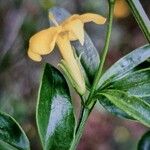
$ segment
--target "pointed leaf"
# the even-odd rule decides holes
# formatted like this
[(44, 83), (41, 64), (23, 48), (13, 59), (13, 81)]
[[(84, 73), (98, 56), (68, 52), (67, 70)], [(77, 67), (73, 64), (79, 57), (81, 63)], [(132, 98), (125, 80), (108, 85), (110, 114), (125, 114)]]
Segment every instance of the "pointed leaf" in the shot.
[(123, 76), (124, 75), (125, 75), (130, 71), (146, 60), (150, 57), (150, 45), (145, 45), (145, 46), (138, 48), (125, 56), (119, 60), (104, 73), (98, 84), (98, 89), (101, 85), (102, 87), (104, 86), (108, 83), (112, 82), (113, 80)]
[(140, 70), (129, 74), (122, 78), (111, 83), (110, 84), (107, 88), (108, 89), (114, 89), (121, 90), (130, 94), (131, 95), (142, 98), (146, 97), (150, 97), (150, 66), (149, 68)]
[(44, 71), (43, 77), (41, 81), (41, 84), (39, 90), (39, 94), (37, 107), (36, 116), (38, 129), (44, 150), (54, 149), (58, 150), (56, 149), (68, 150), (71, 144), (74, 135), (75, 119), (73, 111), (73, 107), (71, 101), (71, 99), (68, 86), (65, 79), (61, 73), (56, 69), (48, 64), (46, 64)]
[[(146, 69), (139, 70), (131, 73), (120, 79), (114, 81), (107, 86), (107, 89), (111, 89), (120, 90), (126, 92), (131, 95), (134, 96), (141, 98), (144, 101), (150, 104), (150, 68), (146, 68)], [(112, 113), (116, 115), (130, 119), (132, 119), (131, 117), (118, 108), (113, 104), (106, 98), (103, 99), (98, 102), (100, 102), (102, 106)]]
[[(96, 49), (91, 40), (85, 31), (84, 36), (85, 36), (84, 38), (85, 42), (84, 40), (84, 45), (82, 46), (79, 41), (76, 41), (72, 42), (72, 44), (75, 49), (78, 56), (78, 58), (81, 54), (81, 63), (85, 71), (90, 83), (92, 83), (92, 82), (94, 78), (94, 76), (97, 71), (99, 64), (100, 60), (99, 55)], [(59, 23), (66, 19), (67, 18), (71, 15), (69, 12), (62, 8), (56, 7), (52, 7), (54, 8), (49, 9), (49, 13), (50, 11), (54, 16), (57, 22)], [(50, 25), (54, 25), (53, 24), (50, 20)]]
[(12, 117), (5, 113), (0, 112), (0, 148), (4, 150), (29, 150), (30, 148), (28, 139), (24, 132), (17, 122)]
[(117, 90), (106, 90), (96, 94), (96, 98), (99, 98), (100, 101), (102, 99), (101, 95), (103, 95), (105, 97), (112, 103), (117, 107), (124, 111), (125, 112), (130, 116), (134, 118), (149, 127), (150, 127), (150, 104), (149, 104), (145, 102), (139, 98), (134, 96), (131, 96), (124, 92)]
[(109, 112), (112, 113), (112, 114), (117, 116), (121, 118), (129, 119), (136, 120), (134, 118), (130, 116), (125, 112), (119, 108), (115, 106), (117, 105), (114, 104), (110, 101), (109, 100), (107, 97), (99, 97), (98, 99), (100, 104)]
[[(133, 95), (135, 92), (135, 88), (139, 85), (140, 87), (142, 83), (143, 82), (141, 78), (139, 79), (141, 80), (136, 81), (136, 84), (136, 85), (130, 79), (136, 79), (137, 78), (133, 76), (137, 73), (131, 75), (129, 74), (134, 73), (134, 72), (145, 68), (145, 69), (150, 67), (150, 63), (145, 60), (150, 57), (150, 46), (147, 45), (137, 49), (122, 58), (106, 71), (103, 75), (99, 82), (99, 84), (98, 86), (102, 89), (110, 89), (108, 88), (114, 89), (112, 88), (120, 90), (120, 87), (125, 88), (122, 84), (121, 82), (124, 82), (124, 84), (126, 87), (126, 81), (123, 80), (127, 78), (129, 79), (128, 84), (132, 85), (132, 93), (130, 89), (126, 90), (124, 90)], [(99, 101), (102, 106), (110, 112), (118, 116), (124, 117), (129, 119), (133, 119), (133, 118), (118, 108), (111, 102), (105, 97), (105, 98)], [(143, 97), (142, 100), (147, 101), (149, 104), (150, 102), (150, 98), (148, 97)], [(144, 88), (148, 88), (148, 83), (145, 83), (142, 87)], [(146, 89), (139, 89), (141, 92), (144, 91), (146, 92), (150, 91), (147, 89), (146, 91), (144, 90)], [(146, 80), (149, 81), (148, 73), (146, 76), (147, 79)], [(138, 83), (138, 85), (137, 85), (137, 81), (141, 81), (141, 82)], [(125, 78), (125, 76), (129, 76), (127, 77)], [(136, 95), (139, 93), (136, 91), (137, 94)], [(145, 80), (144, 78), (142, 79)], [(147, 84), (147, 86), (145, 85)], [(138, 77), (138, 74), (137, 75)]]

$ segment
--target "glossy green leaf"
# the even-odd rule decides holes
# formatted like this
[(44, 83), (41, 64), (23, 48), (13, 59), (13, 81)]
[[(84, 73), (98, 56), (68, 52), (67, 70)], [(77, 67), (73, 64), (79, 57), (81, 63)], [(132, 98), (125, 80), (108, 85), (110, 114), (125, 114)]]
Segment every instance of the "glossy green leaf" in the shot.
[(74, 114), (73, 112), (73, 108), (70, 95), (68, 86), (65, 79), (61, 73), (56, 69), (48, 64), (46, 64), (44, 71), (43, 77), (41, 81), (41, 84), (39, 90), (38, 102), (37, 107), (36, 116), (38, 129), (44, 150), (57, 150), (61, 149), (62, 150), (68, 150), (70, 146), (74, 136), (75, 120)]
[[(136, 73), (133, 72), (137, 71), (146, 68), (150, 67), (150, 63), (147, 61), (145, 60), (149, 57), (150, 53), (150, 46), (144, 46), (130, 53), (122, 58), (117, 62), (109, 69), (105, 72), (100, 81), (99, 84), (102, 84), (101, 89), (107, 89), (109, 88), (114, 89), (112, 88), (120, 90), (120, 85), (123, 89), (124, 87), (123, 85), (122, 87), (122, 83), (116, 81), (123, 81), (126, 86), (126, 81), (123, 80), (127, 78), (130, 79), (131, 76), (133, 77), (132, 78), (132, 79), (136, 79), (132, 75), (136, 74)], [(99, 101), (102, 106), (107, 110), (112, 113), (118, 116), (123, 117), (130, 119), (134, 119), (126, 113), (121, 110), (117, 107), (105, 97)], [(149, 102), (150, 102), (150, 98), (148, 97), (143, 97), (142, 100)], [(133, 86), (136, 88), (138, 88), (133, 82), (130, 84), (130, 81), (127, 83)], [(139, 82), (138, 85), (140, 86), (141, 83), (139, 81), (143, 82), (141, 78), (139, 79), (141, 80), (136, 81), (136, 85), (138, 81)], [(147, 78), (146, 80), (149, 81), (149, 78), (147, 73), (146, 79)], [(148, 86), (145, 85), (147, 84), (146, 82), (143, 86), (143, 88), (146, 86), (148, 88)], [(135, 92), (134, 88), (132, 88), (132, 93), (134, 90), (134, 94)], [(141, 93), (144, 89), (141, 89), (140, 88)], [(128, 91), (129, 94), (129, 90), (131, 94), (130, 88)], [(125, 77), (128, 75), (129, 75), (129, 77)], [(118, 86), (119, 86), (118, 89), (117, 86)], [(137, 91), (136, 93), (138, 93)], [(144, 78), (143, 79), (144, 81)], [(116, 85), (116, 88), (115, 86)], [(148, 90), (147, 91), (148, 93)]]
[(113, 114), (114, 115), (119, 116), (117, 117), (123, 118), (135, 120), (134, 118), (130, 116), (125, 112), (119, 108), (110, 101), (109, 100), (107, 97), (101, 97), (101, 95), (98, 99), (100, 104), (109, 112)]
[(142, 0), (140, 3), (140, 0), (126, 0), (126, 2), (127, 2), (131, 9), (131, 11), (135, 18), (139, 26), (147, 39), (150, 44), (150, 22), (149, 18), (144, 10), (142, 4)]
[(24, 132), (17, 122), (10, 116), (7, 114), (0, 112), (0, 148), (3, 150), (29, 150), (30, 148), (28, 139)]
[(0, 149), (5, 150), (18, 150), (18, 149), (5, 142), (0, 140)]
[(138, 150), (150, 150), (150, 131), (149, 131), (145, 133), (140, 140), (138, 144)]
[(150, 97), (150, 66), (149, 68), (140, 70), (129, 74), (122, 78), (111, 83), (107, 88), (108, 89), (114, 89), (121, 90), (128, 93), (128, 94), (138, 97), (142, 98), (146, 97)]
[[(85, 71), (90, 83), (92, 83), (92, 82), (94, 78), (94, 76), (97, 71), (99, 64), (100, 60), (99, 55), (89, 36), (88, 36), (86, 32), (85, 33), (85, 41), (83, 47), (78, 41), (72, 42), (72, 44), (75, 49), (78, 56), (79, 58), (81, 54), (81, 63)], [(49, 9), (49, 12), (53, 13), (53, 15), (54, 15), (57, 22), (59, 23), (61, 22), (70, 16), (70, 13), (64, 9), (62, 8), (56, 7), (52, 7), (54, 8)], [(50, 25), (53, 25), (51, 21), (50, 20)]]
[(107, 99), (117, 107), (124, 111), (125, 112), (130, 116), (134, 118), (142, 123), (147, 126), (150, 127), (150, 104), (145, 102), (139, 98), (134, 96), (129, 95), (125, 92), (123, 92), (119, 90), (104, 90), (106, 91), (101, 91), (101, 92), (96, 94), (96, 98), (100, 100), (102, 99), (102, 96), (106, 97)]
[(140, 64), (146, 60), (150, 57), (150, 45), (145, 45), (145, 46), (138, 48), (130, 53), (126, 55), (122, 58), (119, 60), (106, 71), (101, 78), (98, 84), (98, 87), (97, 88), (106, 86), (108, 82), (109, 83), (112, 82), (112, 81), (125, 75), (136, 67)]
[[(107, 86), (107, 89), (111, 89), (120, 90), (126, 92), (131, 95), (134, 96), (138, 97), (150, 104), (150, 68), (145, 68), (147, 69), (144, 69), (137, 71), (131, 73), (122, 78), (115, 81), (114, 81)], [(110, 112), (116, 115), (130, 119), (134, 119), (132, 118), (109, 101), (107, 100), (109, 99), (105, 98), (101, 100), (100, 101), (101, 105), (105, 108)], [(140, 68), (143, 66), (139, 67)]]

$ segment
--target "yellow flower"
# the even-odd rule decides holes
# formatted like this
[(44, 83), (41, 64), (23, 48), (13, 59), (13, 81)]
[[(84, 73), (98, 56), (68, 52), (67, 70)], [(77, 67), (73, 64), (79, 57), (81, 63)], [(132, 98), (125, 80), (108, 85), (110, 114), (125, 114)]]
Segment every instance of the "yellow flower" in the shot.
[(32, 59), (36, 61), (41, 61), (42, 58), (41, 55), (46, 55), (50, 53), (54, 48), (56, 43), (58, 46), (63, 59), (61, 62), (60, 66), (64, 71), (71, 81), (71, 82), (78, 92), (82, 95), (84, 94), (86, 89), (85, 86), (85, 82), (78, 63), (74, 55), (70, 42), (71, 41), (79, 40), (82, 46), (84, 43), (84, 23), (90, 22), (92, 21), (96, 23), (97, 24), (104, 24), (106, 20), (105, 18), (99, 15), (90, 13), (88, 13), (81, 15), (77, 15), (77, 14), (70, 17), (60, 24), (58, 26), (58, 24), (52, 14), (49, 14), (49, 18), (52, 20), (55, 25), (55, 26), (41, 31), (37, 33), (31, 37), (29, 43), (28, 56)]

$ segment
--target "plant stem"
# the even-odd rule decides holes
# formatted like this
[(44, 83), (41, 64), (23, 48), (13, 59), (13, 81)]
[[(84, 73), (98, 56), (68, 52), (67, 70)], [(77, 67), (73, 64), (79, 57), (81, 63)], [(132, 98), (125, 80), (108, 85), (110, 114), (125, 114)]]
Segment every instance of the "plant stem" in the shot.
[(90, 94), (88, 100), (86, 102), (87, 107), (91, 102), (92, 97), (97, 87), (98, 82), (102, 75), (102, 72), (106, 57), (108, 52), (110, 40), (112, 28), (113, 19), (113, 15), (115, 0), (109, 0), (109, 10), (108, 21), (107, 30), (105, 42), (104, 49), (102, 51), (101, 59), (98, 71), (97, 72), (96, 76), (94, 80), (93, 86), (92, 86)]
[(81, 122), (82, 122), (82, 120), (84, 112), (84, 106), (81, 106), (81, 109), (79, 119), (76, 129), (76, 132), (74, 133), (77, 133), (79, 127)]
[(143, 32), (145, 36), (149, 43), (150, 43), (150, 21), (145, 12), (139, 0), (126, 0), (131, 9), (132, 13), (134, 16), (136, 20), (139, 25), (139, 26)]
[(80, 123), (78, 127), (78, 129), (76, 133), (76, 135), (73, 142), (72, 143), (71, 148), (70, 146), (70, 150), (75, 150), (79, 142), (83, 132), (85, 125), (85, 124), (90, 113), (90, 110), (86, 108), (83, 108), (83, 113), (82, 117), (80, 121)]
[[(103, 48), (101, 60), (98, 71), (95, 77), (93, 85), (87, 101), (86, 102), (86, 106), (85, 105), (82, 111), (78, 126), (77, 127), (76, 134), (73, 142), (72, 143), (70, 150), (75, 150), (78, 144), (83, 132), (85, 125), (86, 122), (90, 113), (92, 110), (96, 102), (97, 101), (92, 101), (92, 98), (94, 93), (99, 80), (102, 74), (103, 67), (105, 62), (106, 57), (109, 47), (110, 40), (111, 34), (112, 29), (113, 17), (114, 6), (115, 0), (108, 0), (109, 4), (109, 11), (108, 20), (107, 31), (105, 43), (104, 50)], [(86, 107), (87, 106), (89, 105), (90, 103), (90, 107)]]

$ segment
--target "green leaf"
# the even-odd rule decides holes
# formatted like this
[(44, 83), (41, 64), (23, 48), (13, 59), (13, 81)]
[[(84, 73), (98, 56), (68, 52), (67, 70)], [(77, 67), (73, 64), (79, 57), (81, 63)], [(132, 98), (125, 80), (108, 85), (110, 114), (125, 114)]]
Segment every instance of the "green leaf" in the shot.
[(36, 115), (38, 129), (44, 150), (57, 150), (59, 149), (64, 150), (68, 150), (70, 146), (74, 136), (75, 120), (74, 114), (73, 112), (73, 108), (70, 95), (68, 86), (65, 79), (61, 73), (56, 69), (48, 64), (46, 64), (44, 71), (43, 78), (42, 78), (39, 90), (38, 102), (37, 106)]
[(104, 87), (109, 83), (116, 79), (121, 77), (127, 74), (128, 73), (140, 64), (146, 60), (150, 57), (150, 45), (147, 45), (143, 46), (139, 48), (138, 48), (125, 56), (119, 60), (106, 71), (101, 78), (98, 84), (97, 88)]
[[(72, 42), (72, 44), (75, 49), (78, 56), (79, 58), (81, 54), (81, 63), (85, 71), (87, 76), (90, 83), (92, 83), (93, 80), (98, 68), (100, 60), (99, 55), (96, 49), (87, 33), (85, 31), (85, 41), (83, 47), (79, 42), (79, 41)], [(54, 15), (57, 22), (59, 23), (63, 21), (71, 15), (69, 12), (62, 8), (56, 7), (52, 7), (54, 8), (49, 9), (49, 12), (53, 13), (53, 15)], [(54, 25), (53, 24), (50, 20), (50, 25)]]
[(119, 108), (110, 101), (109, 100), (107, 97), (98, 97), (99, 103), (109, 112), (121, 118), (123, 118), (135, 120), (134, 118), (130, 116), (125, 112)]
[[(124, 90), (129, 93), (133, 94), (137, 93), (136, 96), (139, 92), (142, 94), (141, 92), (143, 91), (148, 93), (148, 83), (146, 83), (138, 90), (140, 91), (135, 91), (135, 87), (137, 90), (139, 85), (140, 87), (142, 83), (146, 79), (139, 77), (140, 79), (141, 80), (136, 80), (136, 76), (134, 79), (134, 75), (139, 76), (138, 73), (137, 74), (133, 72), (146, 68), (150, 67), (150, 63), (148, 61), (144, 61), (149, 57), (150, 53), (150, 46), (145, 46), (140, 48), (139, 48), (132, 52), (122, 58), (117, 62), (109, 69), (106, 71), (100, 80), (99, 84), (101, 84), (101, 87), (97, 90), (107, 89), (111, 88), (112, 89)], [(124, 117), (129, 119), (133, 119), (132, 117), (118, 108), (111, 102), (105, 97), (99, 101), (102, 106), (107, 110), (112, 113), (120, 117)], [(142, 97), (142, 100), (149, 102), (150, 102), (150, 97)], [(132, 88), (130, 89), (123, 89), (128, 86), (126, 85), (132, 85)], [(148, 75), (144, 76), (149, 83), (149, 75), (147, 74)], [(141, 76), (146, 73), (141, 72)], [(128, 82), (123, 80), (125, 80), (128, 79)], [(130, 79), (132, 79), (133, 82), (132, 83)], [(147, 88), (146, 92), (145, 89), (145, 88)], [(137, 86), (137, 82), (139, 82), (138, 84)], [(127, 82), (128, 84), (125, 83)]]
[(150, 99), (150, 66), (149, 68), (140, 70), (129, 74), (122, 78), (111, 83), (110, 84), (107, 88), (108, 89), (114, 89), (121, 90), (128, 93), (128, 94), (138, 97), (142, 98), (147, 97), (147, 98), (149, 97)]
[(134, 118), (142, 123), (147, 126), (150, 127), (150, 104), (149, 104), (145, 102), (139, 98), (134, 96), (129, 95), (126, 93), (119, 90), (104, 90), (106, 91), (102, 91), (98, 93), (97, 93), (95, 98), (99, 99), (100, 101), (103, 97), (102, 96), (106, 97), (107, 99), (117, 107), (124, 111), (125, 112), (130, 116)]
[[(150, 103), (150, 68), (146, 68), (146, 69), (139, 70), (129, 74), (122, 78), (115, 81), (114, 81), (108, 85), (106, 89), (111, 89), (120, 90), (126, 92), (131, 95), (134, 96), (141, 98), (142, 100), (147, 102)], [(104, 98), (99, 101), (102, 106), (110, 112), (118, 116), (123, 117), (130, 119), (134, 119), (132, 118), (124, 112), (118, 108), (106, 98)]]
[(14, 147), (5, 142), (0, 140), (0, 148), (3, 150), (19, 150)]
[(2, 148), (4, 150), (29, 150), (30, 148), (28, 139), (24, 132), (17, 122), (12, 117), (5, 113), (0, 112), (0, 148)]
[(149, 18), (143, 8), (141, 3), (142, 1), (140, 3), (140, 0), (126, 0), (131, 9), (131, 11), (135, 18), (139, 26), (147, 39), (150, 44), (150, 22)]
[(150, 150), (150, 131), (149, 131), (145, 133), (140, 140), (138, 144), (138, 150)]

